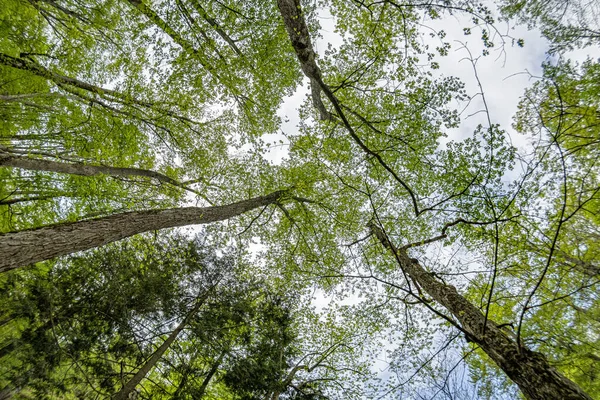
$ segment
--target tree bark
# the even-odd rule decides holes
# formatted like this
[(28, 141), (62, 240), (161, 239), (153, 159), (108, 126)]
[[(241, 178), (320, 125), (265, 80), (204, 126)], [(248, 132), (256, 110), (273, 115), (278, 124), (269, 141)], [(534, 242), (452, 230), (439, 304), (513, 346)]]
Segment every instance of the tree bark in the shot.
[[(8, 66), (17, 69), (23, 70), (52, 81), (59, 86), (64, 85), (81, 89), (119, 103), (127, 105), (135, 104), (150, 109), (154, 110), (180, 120), (194, 124), (198, 123), (184, 116), (178, 114), (168, 109), (163, 108), (154, 103), (135, 98), (129, 94), (94, 85), (84, 81), (57, 73), (50, 70), (30, 59), (13, 57), (6, 54), (0, 53), (0, 65)], [(131, 3), (136, 1), (130, 0)]]
[(168, 337), (154, 352), (151, 356), (131, 379), (121, 388), (121, 390), (112, 396), (112, 400), (126, 400), (130, 394), (135, 388), (146, 376), (152, 369), (177, 338), (180, 333), (188, 324), (204, 303), (216, 286), (215, 284), (198, 298), (194, 307), (185, 317), (181, 323), (174, 329)]
[[(415, 215), (418, 216), (432, 207), (421, 209), (418, 203), (417, 196), (410, 187), (384, 160), (378, 151), (372, 151), (359, 136), (348, 120), (342, 108), (343, 107), (331, 89), (323, 80), (321, 71), (316, 62), (316, 54), (313, 49), (307, 25), (301, 7), (300, 0), (278, 0), (277, 3), (292, 45), (299, 61), (302, 71), (311, 81), (313, 106), (321, 113), (321, 119), (332, 120), (336, 119), (326, 109), (321, 100), (320, 95), (322, 91), (331, 103), (339, 119), (353, 140), (369, 158), (373, 157), (380, 165), (390, 173), (393, 177), (410, 195)], [(437, 203), (434, 207), (442, 203)]]
[[(31, 60), (26, 58), (16, 58), (0, 52), (0, 64), (14, 68), (28, 71), (36, 75), (53, 81), (58, 84), (63, 84), (76, 87), (93, 93), (102, 94), (106, 94), (121, 99), (127, 98), (127, 96), (116, 91), (96, 86), (80, 80), (62, 75), (51, 71)], [(127, 99), (127, 100), (146, 107), (151, 107), (152, 104), (145, 102), (137, 101), (133, 99)]]
[(226, 351), (223, 351), (220, 356), (215, 362), (212, 366), (202, 383), (201, 386), (196, 394), (198, 399), (202, 399), (210, 382), (218, 370), (226, 354)]
[(202, 6), (198, 0), (191, 0), (192, 5), (195, 9), (200, 15), (202, 19), (209, 23), (221, 38), (226, 41), (238, 56), (243, 57), (243, 54), (237, 46), (235, 42), (221, 27), (216, 21), (215, 19), (210, 17), (206, 11)]
[(222, 206), (208, 207), (187, 207), (158, 210), (150, 210), (126, 212), (99, 218), (74, 222), (61, 223), (23, 231), (13, 232), (0, 235), (0, 273), (22, 266), (68, 254), (97, 247), (144, 232), (188, 225), (203, 224), (226, 220), (256, 208), (266, 206), (277, 202), (286, 191), (276, 191), (269, 194)]
[[(591, 399), (583, 390), (552, 367), (542, 355), (520, 346), (494, 323), (490, 321), (485, 322), (485, 316), (466, 299), (459, 294), (453, 286), (443, 284), (426, 271), (416, 260), (410, 258), (405, 250), (399, 250), (392, 245), (382, 231), (374, 225), (370, 227), (383, 244), (393, 252), (405, 273), (436, 301), (450, 311), (471, 340), (477, 343), (504, 372), (518, 385), (528, 399), (550, 400)], [(356, 134), (346, 119), (339, 103), (329, 88), (323, 82), (321, 72), (317, 64), (308, 29), (302, 13), (300, 0), (278, 0), (277, 3), (293, 47), (303, 72), (313, 82), (317, 82), (330, 100), (338, 115), (357, 144), (368, 154), (374, 157), (409, 193), (417, 216), (426, 210), (419, 208), (416, 197), (410, 188), (383, 160), (379, 154), (369, 149)]]
[(169, 177), (160, 173), (146, 169), (92, 165), (76, 162), (60, 162), (10, 154), (4, 151), (0, 148), (0, 166), (11, 167), (35, 171), (44, 171), (84, 176), (93, 176), (104, 175), (128, 177), (135, 176), (153, 178), (159, 181), (171, 184), (180, 187), (180, 183)]
[(453, 315), (467, 335), (467, 339), (476, 343), (519, 387), (527, 399), (540, 400), (593, 400), (581, 388), (558, 372), (555, 368), (551, 366), (543, 355), (518, 345), (515, 339), (506, 332), (499, 328), (497, 324), (489, 320), (485, 321), (485, 317), (483, 313), (457, 292), (455, 287), (441, 282), (423, 268), (416, 259), (409, 257), (406, 251), (397, 249), (388, 239), (384, 232), (372, 222), (369, 227), (383, 245), (393, 253), (404, 272), (421, 287), (424, 291)]
[(311, 42), (307, 25), (301, 13), (301, 6), (299, 0), (278, 0), (278, 6), (284, 21), (285, 26), (299, 61), (303, 72), (310, 80), (311, 88), (311, 95), (313, 106), (319, 111), (321, 120), (332, 120), (333, 118), (323, 103), (321, 97), (321, 87), (320, 82), (322, 81), (321, 72), (316, 63), (315, 58), (315, 53)]

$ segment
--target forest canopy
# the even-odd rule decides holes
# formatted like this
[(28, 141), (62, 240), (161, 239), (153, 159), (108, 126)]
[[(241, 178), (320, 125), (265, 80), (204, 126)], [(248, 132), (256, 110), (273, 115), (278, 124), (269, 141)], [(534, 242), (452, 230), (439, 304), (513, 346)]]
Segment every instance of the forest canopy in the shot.
[[(0, 0), (0, 399), (436, 399), (591, 399), (600, 397), (600, 92), (600, 1), (501, 1), (496, 4), (466, 0), (415, 1), (279, 0)], [(534, 30), (547, 47), (534, 72), (522, 69), (528, 80), (509, 124), (500, 123), (490, 99), (504, 95), (490, 92), (481, 80), (482, 59), (508, 65), (515, 51), (536, 53), (513, 29), (521, 23)], [(471, 86), (446, 61), (459, 51)]]

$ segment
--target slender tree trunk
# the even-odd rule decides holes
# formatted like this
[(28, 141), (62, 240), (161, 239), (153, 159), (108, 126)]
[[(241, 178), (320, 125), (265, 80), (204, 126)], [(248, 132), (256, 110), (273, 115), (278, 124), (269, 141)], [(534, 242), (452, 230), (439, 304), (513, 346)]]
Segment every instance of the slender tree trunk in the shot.
[(297, 365), (292, 369), (288, 375), (283, 381), (281, 384), (280, 388), (275, 391), (270, 397), (270, 400), (279, 400), (282, 391), (285, 390), (291, 385), (294, 378), (297, 372), (302, 369), (308, 370), (309, 368), (307, 366), (303, 365)]
[[(384, 245), (394, 253), (400, 265), (408, 276), (412, 279), (435, 300), (451, 312), (458, 321), (471, 340), (477, 343), (504, 372), (515, 382), (529, 399), (550, 400), (591, 399), (574, 383), (563, 376), (547, 362), (543, 356), (520, 346), (494, 323), (489, 320), (484, 330), (485, 317), (479, 310), (457, 292), (453, 286), (443, 284), (426, 271), (417, 261), (407, 256), (406, 250), (400, 251), (393, 246), (378, 227), (372, 224), (371, 228)], [(340, 105), (331, 91), (323, 82), (321, 72), (315, 60), (315, 56), (308, 30), (302, 11), (300, 0), (276, 0), (287, 31), (303, 72), (312, 82), (316, 82), (325, 93), (352, 137), (362, 150), (376, 158), (411, 195), (416, 215), (422, 213), (417, 204), (415, 195), (410, 189), (381, 158), (377, 153), (371, 151), (356, 134), (345, 118)], [(317, 102), (313, 92), (313, 102)], [(321, 105), (315, 105), (320, 111)]]
[(22, 198), (15, 198), (3, 200), (0, 200), (0, 205), (11, 205), (21, 203), (23, 202), (40, 201), (48, 200), (58, 198), (56, 197), (67, 196), (64, 194), (56, 193), (58, 194), (53, 194), (41, 196), (34, 196)]
[(56, 83), (76, 87), (94, 93), (101, 95), (107, 95), (130, 103), (134, 103), (146, 107), (153, 107), (152, 103), (136, 100), (125, 94), (109, 89), (96, 86), (80, 80), (59, 74), (49, 70), (35, 62), (26, 58), (16, 58), (0, 52), (0, 64), (14, 68), (28, 71), (38, 76), (51, 80)]
[(175, 392), (171, 398), (174, 400), (176, 400), (180, 398), (179, 396), (187, 384), (188, 378), (191, 371), (191, 366), (187, 365), (185, 369), (180, 382)]
[(210, 382), (218, 370), (226, 354), (226, 351), (223, 351), (220, 356), (215, 362), (212, 366), (202, 383), (200, 388), (196, 394), (195, 398), (202, 399)]
[[(64, 85), (81, 89), (98, 95), (111, 101), (115, 101), (126, 105), (130, 105), (134, 104), (163, 113), (177, 119), (191, 123), (196, 124), (197, 122), (184, 116), (167, 109), (158, 106), (157, 104), (132, 97), (130, 94), (124, 93), (94, 85), (78, 79), (59, 74), (48, 69), (28, 58), (16, 58), (0, 52), (0, 65), (3, 65), (22, 70), (27, 71), (33, 74), (50, 80), (59, 86)], [(135, 3), (135, 0), (130, 1)]]
[[(57, 83), (65, 84), (83, 89), (94, 93), (103, 94), (108, 94), (120, 98), (125, 97), (125, 96), (115, 91), (92, 85), (74, 78), (72, 78), (55, 73), (49, 70), (29, 59), (23, 58), (17, 58), (4, 54), (0, 53), (0, 64), (27, 71), (39, 76), (49, 79)], [(147, 102), (142, 105), (149, 105)]]
[(128, 2), (172, 39), (178, 45), (189, 54), (194, 56), (201, 66), (213, 76), (222, 84), (234, 93), (236, 93), (219, 75), (213, 66), (202, 57), (202, 52), (196, 49), (194, 45), (183, 37), (176, 31), (151, 8), (142, 0), (127, 0)]
[(149, 210), (120, 213), (100, 218), (73, 222), (61, 223), (28, 230), (7, 233), (0, 235), (0, 273), (37, 262), (72, 253), (97, 247), (144, 232), (188, 225), (203, 224), (226, 220), (256, 208), (266, 206), (277, 202), (286, 191), (277, 191), (266, 195), (222, 206), (208, 207), (188, 207), (159, 210)]
[(374, 224), (370, 224), (370, 228), (384, 246), (393, 253), (404, 272), (421, 287), (424, 291), (453, 315), (467, 335), (467, 339), (474, 342), (513, 380), (528, 399), (543, 400), (593, 400), (581, 388), (558, 372), (555, 368), (551, 366), (543, 355), (518, 345), (514, 337), (501, 329), (492, 321), (485, 322), (485, 316), (480, 310), (459, 294), (454, 286), (444, 284), (423, 268), (416, 259), (409, 257), (405, 250), (399, 250), (390, 242), (384, 232)]
[(181, 323), (175, 328), (164, 342), (156, 349), (152, 355), (137, 372), (121, 389), (121, 390), (112, 396), (112, 400), (126, 400), (129, 395), (154, 367), (177, 338), (180, 333), (189, 323), (212, 292), (216, 286), (215, 284), (197, 299), (196, 304), (190, 312), (185, 317)]
[(192, 5), (195, 9), (200, 15), (202, 19), (209, 23), (222, 39), (226, 41), (229, 45), (235, 52), (235, 53), (241, 57), (243, 57), (243, 54), (237, 46), (235, 42), (221, 27), (214, 18), (211, 18), (198, 0), (191, 0)]
[(44, 171), (84, 176), (92, 176), (105, 175), (127, 177), (135, 176), (153, 178), (163, 182), (177, 186), (181, 186), (177, 181), (167, 176), (157, 172), (145, 169), (92, 165), (76, 162), (60, 162), (10, 154), (4, 151), (0, 148), (0, 166), (12, 167), (35, 171)]

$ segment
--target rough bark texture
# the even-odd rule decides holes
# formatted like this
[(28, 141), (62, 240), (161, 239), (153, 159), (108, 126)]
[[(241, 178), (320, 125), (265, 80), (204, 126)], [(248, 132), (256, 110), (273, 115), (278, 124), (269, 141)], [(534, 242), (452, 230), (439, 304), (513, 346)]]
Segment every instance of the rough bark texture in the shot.
[(319, 112), (321, 120), (332, 120), (333, 118), (324, 105), (321, 98), (321, 72), (316, 63), (315, 58), (315, 53), (310, 38), (308, 28), (303, 17), (301, 15), (301, 6), (299, 0), (278, 0), (278, 6), (291, 41), (300, 63), (303, 73), (310, 78), (311, 90), (311, 94), (313, 105)]
[(196, 394), (197, 398), (202, 399), (210, 382), (218, 370), (227, 352), (222, 352), (219, 358), (215, 362), (212, 366), (202, 383)]
[[(416, 195), (405, 181), (384, 161), (379, 152), (371, 150), (358, 135), (346, 117), (340, 103), (331, 88), (323, 82), (321, 70), (316, 62), (315, 53), (312, 46), (307, 25), (306, 25), (299, 0), (278, 0), (278, 6), (291, 42), (301, 66), (302, 71), (311, 81), (311, 85), (319, 85), (317, 90), (312, 89), (314, 107), (319, 110), (322, 119), (334, 120), (333, 116), (326, 110), (320, 99), (321, 90), (331, 103), (339, 119), (355, 142), (369, 157), (373, 157), (379, 164), (391, 174), (394, 178), (410, 195), (416, 217), (426, 210), (419, 207)], [(323, 111), (327, 112), (328, 117), (323, 118)], [(319, 98), (314, 97), (316, 92)]]
[(153, 178), (163, 182), (177, 186), (181, 186), (177, 181), (167, 176), (157, 172), (143, 169), (92, 165), (82, 163), (66, 162), (60, 162), (23, 156), (19, 156), (3, 152), (0, 148), (0, 166), (12, 167), (36, 171), (44, 171), (84, 176), (91, 176), (104, 175), (128, 177), (135, 176)]
[(278, 201), (285, 191), (277, 191), (270, 194), (222, 206), (208, 207), (188, 207), (159, 210), (147, 210), (122, 213), (100, 218), (52, 225), (29, 230), (8, 233), (0, 235), (0, 273), (22, 266), (64, 255), (101, 246), (139, 233), (167, 228), (198, 224), (205, 224), (229, 219), (259, 207), (263, 207)]
[(405, 273), (413, 280), (430, 296), (449, 311), (468, 335), (468, 339), (478, 344), (485, 353), (513, 380), (528, 399), (543, 400), (593, 400), (579, 386), (565, 377), (549, 364), (543, 355), (518, 345), (512, 334), (501, 329), (492, 321), (488, 320), (484, 331), (485, 317), (483, 313), (457, 292), (455, 287), (441, 282), (423, 268), (416, 259), (409, 257), (405, 250), (399, 250), (390, 242), (382, 230), (372, 223), (370, 228), (384, 246), (394, 254)]
[(198, 311), (204, 303), (214, 288), (214, 286), (205, 292), (201, 297), (197, 299), (196, 304), (193, 309), (189, 312), (183, 320), (171, 333), (168, 337), (155, 351), (152, 355), (137, 372), (121, 389), (121, 390), (112, 396), (113, 400), (126, 400), (130, 394), (135, 388), (146, 376), (152, 369), (176, 339), (182, 330), (187, 326), (191, 319)]
[[(55, 83), (69, 85), (95, 93), (102, 94), (107, 94), (119, 98), (125, 97), (123, 95), (113, 90), (107, 89), (92, 85), (86, 82), (73, 78), (58, 74), (51, 71), (38, 64), (33, 61), (26, 58), (17, 58), (4, 54), (0, 53), (0, 64), (23, 70), (28, 71), (38, 76), (54, 81)], [(149, 103), (140, 103), (148, 107)]]

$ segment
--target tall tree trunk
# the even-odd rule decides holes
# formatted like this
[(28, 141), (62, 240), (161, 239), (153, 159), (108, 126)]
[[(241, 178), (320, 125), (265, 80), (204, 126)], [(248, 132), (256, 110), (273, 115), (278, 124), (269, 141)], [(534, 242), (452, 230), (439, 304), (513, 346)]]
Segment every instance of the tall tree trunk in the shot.
[(215, 362), (212, 366), (202, 383), (200, 388), (196, 394), (195, 398), (202, 399), (210, 382), (218, 370), (226, 354), (226, 351), (223, 351), (220, 356)]
[(301, 11), (301, 6), (299, 0), (278, 0), (278, 6), (291, 41), (301, 66), (302, 72), (310, 79), (312, 104), (319, 111), (321, 120), (332, 120), (333, 118), (323, 103), (321, 97), (322, 85), (321, 87), (322, 79), (321, 72), (315, 61), (316, 57), (310, 38), (308, 29)]
[[(422, 268), (416, 260), (410, 258), (405, 250), (400, 251), (393, 246), (378, 227), (372, 224), (371, 228), (384, 245), (394, 253), (400, 265), (408, 276), (416, 282), (435, 300), (450, 311), (458, 321), (471, 340), (475, 341), (490, 357), (520, 388), (528, 399), (550, 400), (591, 399), (583, 390), (552, 367), (542, 355), (519, 346), (514, 339), (510, 337), (489, 320), (484, 330), (485, 317), (479, 310), (457, 292), (453, 286), (443, 284)], [(321, 72), (316, 62), (316, 58), (302, 10), (300, 0), (278, 0), (277, 4), (287, 31), (303, 72), (313, 83), (317, 83), (331, 102), (339, 117), (353, 139), (363, 151), (375, 158), (409, 193), (417, 216), (425, 210), (419, 208), (415, 195), (405, 182), (386, 164), (376, 152), (371, 151), (357, 135), (347, 120), (337, 99), (328, 86), (324, 84)], [(321, 111), (322, 106), (315, 104), (317, 109)], [(313, 90), (313, 103), (317, 102)]]
[(213, 28), (223, 40), (225, 40), (238, 56), (243, 57), (241, 50), (237, 46), (235, 42), (221, 27), (214, 18), (210, 17), (209, 15), (198, 0), (191, 0), (192, 5), (196, 11), (200, 14), (201, 18), (211, 25)]
[(121, 390), (112, 396), (112, 400), (126, 400), (129, 395), (154, 367), (177, 338), (180, 333), (189, 323), (212, 292), (217, 285), (214, 285), (204, 293), (197, 299), (196, 304), (190, 312), (188, 312), (182, 322), (175, 328), (164, 342), (156, 349), (152, 355), (137, 372), (121, 389)]
[(381, 229), (372, 223), (369, 227), (383, 245), (393, 253), (404, 272), (421, 287), (424, 291), (453, 315), (467, 335), (468, 340), (475, 342), (519, 387), (527, 399), (544, 400), (593, 400), (581, 388), (558, 372), (555, 368), (551, 366), (543, 355), (518, 345), (514, 337), (499, 328), (497, 324), (490, 320), (486, 323), (484, 314), (464, 297), (459, 294), (454, 286), (444, 284), (423, 268), (416, 259), (409, 257), (405, 250), (400, 250), (395, 247)]
[[(388, 165), (377, 151), (373, 151), (359, 136), (348, 120), (343, 110), (343, 106), (336, 97), (334, 92), (323, 80), (321, 71), (316, 62), (316, 56), (310, 38), (308, 29), (301, 6), (300, 0), (276, 0), (292, 45), (295, 51), (303, 72), (310, 80), (313, 105), (319, 112), (323, 120), (335, 120), (337, 117), (352, 139), (368, 157), (373, 159), (392, 175), (395, 181), (401, 185), (410, 196), (416, 217), (432, 207), (420, 208), (417, 196), (406, 182)], [(321, 97), (321, 90), (331, 103), (336, 113), (335, 118), (331, 115), (322, 102)], [(373, 127), (365, 120), (367, 126)]]
[(234, 87), (230, 85), (224, 80), (220, 76), (213, 65), (205, 60), (202, 52), (194, 47), (194, 45), (182, 36), (175, 30), (150, 7), (142, 0), (127, 0), (128, 2), (172, 39), (173, 41), (189, 54), (194, 56), (194, 57), (202, 67), (233, 93), (237, 93)]
[(270, 396), (270, 400), (279, 400), (282, 391), (285, 390), (291, 385), (294, 378), (297, 372), (302, 369), (308, 370), (309, 368), (305, 365), (296, 365), (282, 382), (279, 388), (273, 392), (274, 393)]
[(27, 58), (18, 58), (10, 56), (6, 54), (0, 53), (0, 64), (14, 68), (28, 71), (35, 75), (51, 80), (57, 84), (61, 84), (79, 88), (87, 91), (101, 95), (107, 95), (123, 101), (127, 103), (134, 103), (146, 107), (151, 107), (155, 106), (151, 103), (134, 99), (127, 95), (113, 90), (93, 85), (83, 81), (56, 73)]
[(35, 171), (44, 171), (84, 176), (92, 176), (105, 175), (127, 177), (135, 176), (153, 178), (159, 181), (171, 184), (177, 186), (182, 186), (179, 182), (167, 176), (157, 172), (149, 170), (136, 168), (115, 167), (96, 165), (91, 165), (78, 162), (60, 162), (23, 156), (14, 155), (4, 151), (0, 145), (0, 166), (12, 167)]
[(144, 232), (188, 225), (203, 224), (226, 220), (256, 208), (266, 206), (277, 202), (286, 191), (278, 191), (265, 195), (222, 206), (208, 207), (187, 207), (158, 210), (150, 210), (126, 212), (99, 218), (74, 222), (61, 223), (23, 231), (13, 232), (0, 235), (0, 273), (22, 266), (68, 254), (97, 247)]
[(182, 115), (176, 113), (167, 108), (161, 107), (154, 103), (135, 98), (131, 94), (118, 92), (118, 91), (94, 85), (84, 81), (57, 73), (46, 68), (29, 58), (23, 58), (13, 57), (0, 52), (0, 65), (3, 65), (22, 70), (27, 71), (33, 74), (50, 80), (59, 86), (64, 85), (74, 88), (78, 88), (100, 96), (111, 101), (115, 101), (121, 104), (128, 105), (136, 104), (145, 108), (151, 109), (185, 122), (196, 124), (197, 122)]

